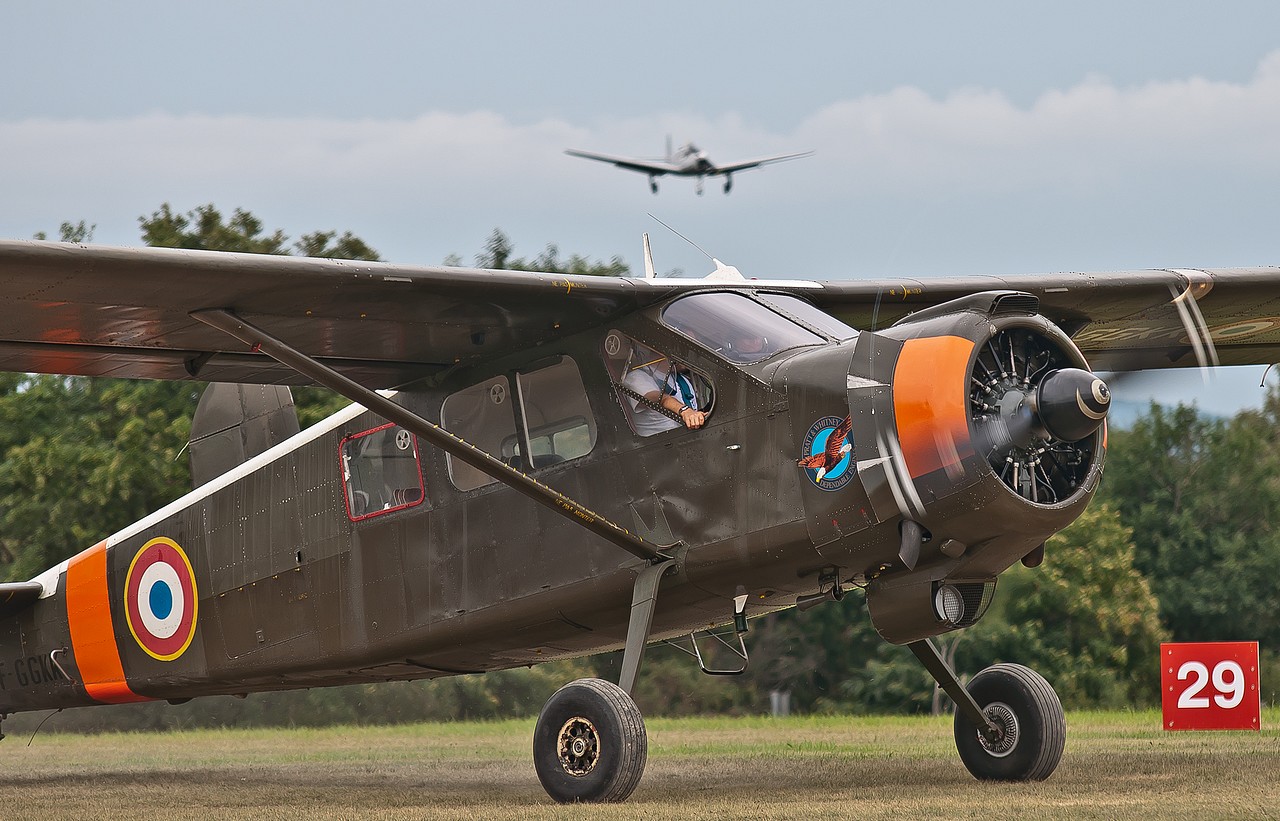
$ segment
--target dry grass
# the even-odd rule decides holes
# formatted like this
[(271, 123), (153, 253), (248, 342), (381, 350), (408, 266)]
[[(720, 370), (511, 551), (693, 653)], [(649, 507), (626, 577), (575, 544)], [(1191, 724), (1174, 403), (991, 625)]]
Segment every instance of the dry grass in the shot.
[(13, 735), (0, 746), (5, 817), (72, 818), (678, 818), (1075, 818), (1280, 817), (1280, 711), (1268, 711), (1262, 733), (1163, 733), (1157, 713), (1068, 715), (1069, 741), (1063, 764), (1049, 781), (1038, 784), (996, 785), (974, 782), (955, 756), (948, 719), (864, 718), (651, 720), (651, 753), (645, 778), (628, 804), (604, 807), (556, 807), (537, 783), (529, 754), (533, 720), (494, 723), (279, 731), (206, 731), (88, 736), (39, 734), (32, 745)]

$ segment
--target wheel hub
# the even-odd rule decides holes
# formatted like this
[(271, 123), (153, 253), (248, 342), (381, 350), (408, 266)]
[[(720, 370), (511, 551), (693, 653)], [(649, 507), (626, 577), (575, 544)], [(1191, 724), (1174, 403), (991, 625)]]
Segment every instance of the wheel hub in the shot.
[(594, 724), (585, 717), (577, 716), (568, 719), (560, 729), (557, 739), (557, 756), (565, 772), (572, 776), (583, 777), (591, 773), (600, 759), (600, 735)]
[(1002, 758), (1010, 754), (1017, 745), (1019, 737), (1019, 726), (1016, 714), (1006, 703), (999, 702), (988, 705), (983, 712), (995, 727), (989, 730), (979, 729), (978, 738), (986, 752), (997, 758)]

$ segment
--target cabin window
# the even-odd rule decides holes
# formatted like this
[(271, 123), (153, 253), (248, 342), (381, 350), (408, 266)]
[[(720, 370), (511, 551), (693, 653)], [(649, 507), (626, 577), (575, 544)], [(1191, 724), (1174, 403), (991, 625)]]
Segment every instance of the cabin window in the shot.
[(343, 474), (347, 515), (355, 521), (419, 505), (426, 499), (416, 436), (392, 423), (344, 438), (340, 445), (340, 456)]
[[(498, 376), (452, 394), (445, 399), (441, 410), (442, 426), (448, 431), (492, 455), (500, 455), (504, 443), (516, 437), (516, 427), (510, 383), (505, 376)], [(466, 491), (482, 487), (497, 481), (484, 473), (449, 455), (446, 460), (451, 481), (459, 490)]]
[(673, 415), (661, 411), (644, 398), (656, 390), (678, 397), (681, 402), (702, 411), (709, 416), (713, 408), (715, 398), (713, 385), (705, 375), (682, 362), (668, 357), (644, 344), (617, 331), (611, 331), (604, 340), (604, 359), (618, 398), (630, 426), (637, 435), (647, 436), (682, 427), (682, 423)]
[(521, 470), (535, 470), (587, 455), (594, 447), (596, 440), (596, 425), (578, 367), (572, 358), (560, 357), (551, 364), (530, 371), (516, 372), (515, 378), (523, 428), (523, 439), (528, 442), (529, 462), (524, 459), (525, 450), (514, 435), (503, 442), (501, 456), (508, 464)]
[(725, 359), (736, 364), (752, 364), (760, 362), (783, 350), (796, 347), (823, 344), (826, 339), (744, 295), (724, 292), (694, 294), (675, 300), (663, 310), (662, 319), (664, 323)]
[(858, 335), (857, 330), (805, 301), (790, 295), (763, 293), (756, 296), (762, 301), (786, 315), (837, 340), (848, 340)]

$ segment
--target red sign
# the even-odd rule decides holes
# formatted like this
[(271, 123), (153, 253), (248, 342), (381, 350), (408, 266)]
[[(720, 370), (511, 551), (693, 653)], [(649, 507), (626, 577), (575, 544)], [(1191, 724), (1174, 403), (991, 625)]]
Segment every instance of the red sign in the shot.
[(1161, 648), (1161, 671), (1163, 724), (1164, 730), (1260, 730), (1259, 648), (1257, 642), (1207, 642), (1203, 643), (1162, 643)]

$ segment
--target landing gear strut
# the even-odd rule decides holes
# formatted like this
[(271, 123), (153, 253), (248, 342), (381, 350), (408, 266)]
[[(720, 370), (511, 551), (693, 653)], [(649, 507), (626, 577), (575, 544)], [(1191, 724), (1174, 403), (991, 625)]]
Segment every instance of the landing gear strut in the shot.
[(1065, 723), (1063, 709), (1057, 695), (1045, 679), (1029, 667), (1013, 664), (996, 664), (983, 670), (964, 688), (927, 638), (908, 645), (938, 683), (958, 705), (953, 729), (958, 752), (967, 769), (979, 780), (1012, 781), (1044, 780), (1052, 774), (1060, 762), (1065, 744)]

